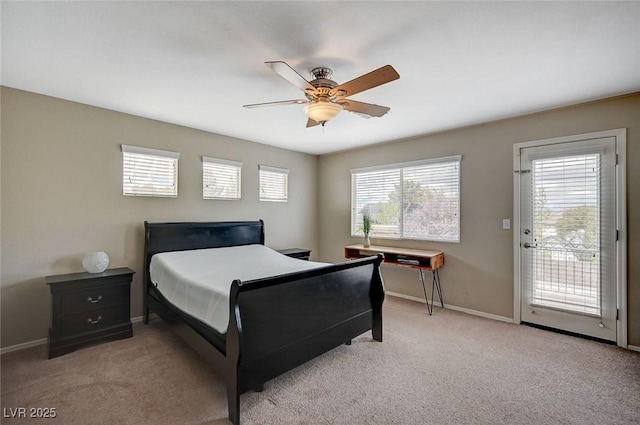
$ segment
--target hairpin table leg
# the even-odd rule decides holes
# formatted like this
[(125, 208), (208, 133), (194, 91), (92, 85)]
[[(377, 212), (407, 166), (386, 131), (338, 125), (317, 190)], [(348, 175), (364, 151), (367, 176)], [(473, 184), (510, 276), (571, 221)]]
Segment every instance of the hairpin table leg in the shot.
[[(432, 277), (433, 283), (431, 284), (436, 287), (441, 305), (442, 309), (444, 306), (442, 292), (438, 269), (434, 269), (436, 270), (432, 270)], [(432, 303), (433, 301), (434, 300), (432, 296)]]
[(423, 269), (418, 269), (420, 279), (423, 289), (427, 306), (427, 311), (429, 315), (432, 315), (433, 310), (433, 306), (435, 299), (434, 297), (436, 289), (440, 301), (441, 307), (444, 308), (444, 305), (440, 281), (439, 274), (437, 269), (431, 270), (432, 274), (432, 280), (431, 303), (427, 295), (425, 280), (424, 277), (424, 273)]
[(430, 305), (429, 300), (427, 294), (424, 276), (423, 271), (422, 269), (418, 269), (421, 282), (423, 289), (424, 294), (427, 307), (427, 311), (429, 315), (432, 315), (433, 305), (433, 285), (432, 288), (432, 301)]

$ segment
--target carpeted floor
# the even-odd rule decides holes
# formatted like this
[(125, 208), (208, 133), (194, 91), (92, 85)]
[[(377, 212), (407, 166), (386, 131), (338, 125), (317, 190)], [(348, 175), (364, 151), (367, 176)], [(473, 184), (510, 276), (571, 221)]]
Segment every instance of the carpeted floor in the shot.
[[(306, 424), (310, 425), (407, 424), (640, 424), (640, 354), (608, 345), (523, 326), (512, 325), (437, 308), (432, 317), (426, 316), (424, 304), (386, 297), (384, 343), (373, 342), (369, 333), (360, 337), (350, 346), (342, 346), (268, 383), (262, 393), (248, 392), (241, 397), (241, 420), (243, 425)], [(217, 425), (228, 424), (224, 385), (208, 366), (166, 328), (160, 320), (134, 325), (134, 338), (88, 347), (48, 361), (45, 346), (2, 355), (1, 388), (2, 424), (198, 424)], [(29, 416), (30, 408), (55, 408), (56, 419), (8, 418), (21, 406)]]

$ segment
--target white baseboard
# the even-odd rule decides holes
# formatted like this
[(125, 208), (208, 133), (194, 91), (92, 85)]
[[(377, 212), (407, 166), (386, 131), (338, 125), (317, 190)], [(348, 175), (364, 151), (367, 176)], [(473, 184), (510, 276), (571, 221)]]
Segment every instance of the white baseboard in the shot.
[(24, 343), (18, 344), (4, 348), (0, 348), (0, 355), (4, 354), (34, 347), (41, 345), (47, 344), (48, 339), (46, 338), (36, 340)]
[(627, 346), (628, 349), (633, 351), (640, 352), (640, 346), (628, 345)]
[[(508, 323), (514, 323), (513, 319), (484, 312), (478, 311), (456, 306), (450, 305), (445, 303), (445, 308), (456, 311), (464, 312), (465, 313), (490, 319)], [(410, 300), (426, 304), (426, 299), (393, 292), (385, 291), (385, 294), (396, 297)], [(436, 307), (440, 304), (436, 302)]]
[[(19, 344), (3, 348), (0, 348), (0, 355), (4, 354), (34, 347), (41, 345), (47, 344), (49, 338), (45, 338), (37, 340)], [(131, 319), (132, 325), (137, 323), (142, 322), (144, 316), (132, 317)]]
[(387, 295), (395, 297), (409, 300), (419, 302), (425, 304), (426, 304), (426, 301), (422, 298), (412, 296), (388, 291), (385, 291), (385, 295)]

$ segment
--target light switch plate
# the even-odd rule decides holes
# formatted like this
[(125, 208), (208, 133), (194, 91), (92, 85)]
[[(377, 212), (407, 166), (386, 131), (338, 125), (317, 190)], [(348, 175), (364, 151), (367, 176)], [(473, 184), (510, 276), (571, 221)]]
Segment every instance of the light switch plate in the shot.
[(502, 222), (502, 228), (506, 230), (510, 229), (511, 227), (510, 219), (503, 219)]

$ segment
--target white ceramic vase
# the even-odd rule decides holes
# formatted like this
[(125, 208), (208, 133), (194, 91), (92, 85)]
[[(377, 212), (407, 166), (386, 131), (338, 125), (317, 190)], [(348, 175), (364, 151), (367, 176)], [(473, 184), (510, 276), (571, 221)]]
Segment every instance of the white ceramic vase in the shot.
[(82, 261), (82, 265), (85, 270), (90, 273), (101, 273), (106, 270), (109, 264), (110, 260), (109, 256), (105, 252), (99, 251), (101, 252), (90, 252), (85, 255)]

